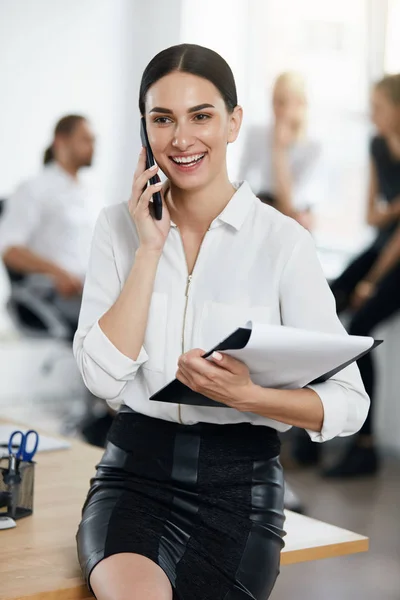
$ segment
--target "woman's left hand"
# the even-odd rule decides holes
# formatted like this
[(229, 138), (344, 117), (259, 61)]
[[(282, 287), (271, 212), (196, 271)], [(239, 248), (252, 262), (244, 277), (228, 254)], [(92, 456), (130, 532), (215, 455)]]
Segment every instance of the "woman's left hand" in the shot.
[(210, 361), (201, 357), (206, 353), (199, 349), (194, 349), (180, 356), (178, 363), (178, 370), (176, 374), (176, 378), (194, 391), (242, 412), (248, 411), (250, 391), (254, 385), (251, 380), (248, 368), (244, 363), (228, 355), (214, 352)]

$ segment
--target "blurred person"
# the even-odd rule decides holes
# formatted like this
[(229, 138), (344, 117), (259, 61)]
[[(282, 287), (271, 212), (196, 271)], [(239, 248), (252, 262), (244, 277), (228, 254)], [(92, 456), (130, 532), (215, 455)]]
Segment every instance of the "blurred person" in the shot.
[[(279, 434), (296, 424), (319, 442), (358, 431), (367, 415), (369, 402), (355, 363), (328, 381), (296, 390), (264, 389), (252, 383), (247, 365), (223, 353), (214, 353), (209, 362), (201, 358), (204, 350), (254, 312), (263, 322), (347, 335), (337, 316), (332, 295), (321, 268), (311, 236), (302, 226), (257, 199), (246, 182), (232, 184), (227, 173), (227, 145), (236, 141), (243, 120), (231, 67), (216, 52), (197, 45), (184, 44), (165, 49), (152, 59), (142, 75), (139, 97), (140, 114), (144, 117), (156, 165), (147, 170), (144, 148), (140, 154), (129, 201), (103, 209), (97, 222), (73, 352), (88, 388), (111, 404), (122, 404), (109, 434), (106, 449), (90, 485), (77, 535), (78, 554), (83, 574), (98, 600), (125, 598), (152, 600), (215, 600), (233, 598), (268, 600), (278, 574), (284, 531), (284, 499)], [(175, 376), (182, 384), (226, 406), (213, 408), (149, 401), (149, 397)], [(153, 220), (150, 202), (155, 190), (163, 195), (162, 220)], [(146, 186), (159, 169), (168, 177), (165, 184)]]
[(241, 176), (249, 181), (259, 198), (264, 202), (271, 204), (281, 212), (295, 219), (310, 231), (313, 226), (312, 206), (319, 201), (320, 192), (319, 188), (321, 147), (320, 143), (309, 135), (307, 123), (307, 98), (305, 81), (300, 74), (293, 72), (285, 72), (278, 76), (273, 87), (272, 103), (274, 120), (272, 124), (266, 127), (252, 126), (247, 135), (243, 155), (241, 170)]
[[(376, 128), (376, 134), (370, 143), (370, 167), (367, 218), (367, 223), (377, 229), (377, 234), (372, 244), (349, 265), (331, 287), (336, 299), (338, 314), (347, 309), (351, 310), (351, 318), (348, 328), (349, 333), (356, 335), (371, 335), (376, 326), (400, 310), (400, 74), (383, 77), (374, 87), (372, 94), (372, 120)], [(375, 474), (379, 467), (379, 459), (375, 445), (373, 426), (376, 381), (373, 355), (369, 354), (360, 359), (358, 363), (364, 384), (371, 401), (371, 409), (365, 423), (341, 459), (331, 468), (325, 471), (324, 475), (330, 477), (351, 477)], [(300, 432), (294, 446), (294, 458), (303, 465), (319, 462), (319, 447), (311, 444)]]
[(59, 308), (60, 316), (68, 327), (72, 338), (76, 328), (94, 224), (99, 211), (88, 191), (78, 178), (80, 168), (91, 166), (94, 150), (94, 137), (92, 129), (87, 119), (79, 115), (69, 115), (62, 118), (55, 127), (54, 138), (44, 157), (44, 167), (37, 176), (23, 183), (6, 203), (4, 214), (0, 222), (0, 253), (7, 268), (13, 277), (28, 277), (33, 274), (40, 274), (48, 277), (54, 287), (49, 296), (51, 302)]

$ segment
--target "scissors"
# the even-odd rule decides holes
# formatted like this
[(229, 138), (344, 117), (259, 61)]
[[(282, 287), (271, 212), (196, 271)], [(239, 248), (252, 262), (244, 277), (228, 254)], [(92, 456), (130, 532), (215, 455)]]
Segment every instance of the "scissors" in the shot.
[[(8, 444), (8, 449), (10, 456), (15, 455), (17, 459), (28, 462), (32, 461), (33, 458), (36, 453), (38, 447), (39, 441), (39, 434), (34, 430), (29, 430), (24, 434), (21, 430), (17, 430), (11, 433)], [(33, 444), (29, 442), (29, 438), (33, 439)], [(27, 449), (29, 444), (31, 447), (30, 451)], [(15, 447), (18, 447), (17, 451), (14, 451)], [(14, 441), (15, 438), (18, 441)]]

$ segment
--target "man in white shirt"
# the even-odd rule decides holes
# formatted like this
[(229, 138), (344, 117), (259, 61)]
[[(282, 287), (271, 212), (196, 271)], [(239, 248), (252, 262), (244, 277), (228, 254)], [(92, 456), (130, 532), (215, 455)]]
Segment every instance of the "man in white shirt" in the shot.
[(5, 212), (0, 222), (0, 253), (9, 272), (25, 277), (34, 274), (41, 274), (49, 277), (55, 289), (54, 301), (66, 317), (71, 329), (75, 329), (79, 312), (81, 297), (90, 248), (92, 234), (98, 210), (87, 191), (78, 178), (78, 170), (91, 165), (94, 149), (94, 135), (88, 122), (84, 117), (77, 115), (70, 115), (63, 118), (57, 123), (52, 144), (46, 151), (44, 158), (45, 168), (34, 178), (22, 184), (6, 203)]

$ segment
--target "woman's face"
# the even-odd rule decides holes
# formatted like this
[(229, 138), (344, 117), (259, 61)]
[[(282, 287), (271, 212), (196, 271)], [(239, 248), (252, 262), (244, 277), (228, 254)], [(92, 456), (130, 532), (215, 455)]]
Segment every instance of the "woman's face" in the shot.
[(378, 131), (382, 135), (390, 135), (399, 132), (400, 128), (400, 107), (397, 107), (388, 97), (384, 91), (377, 88), (372, 92), (371, 109), (371, 118)]
[(236, 107), (233, 113), (229, 115), (224, 101), (218, 90), (210, 81), (191, 74), (180, 72), (174, 72), (162, 78), (152, 85), (147, 94), (145, 103), (146, 121), (149, 141), (156, 161), (169, 180), (182, 189), (194, 189), (206, 186), (217, 177), (226, 172), (226, 157), (227, 143), (234, 141), (239, 133), (242, 115), (241, 107)]
[(305, 119), (306, 107), (306, 102), (304, 97), (300, 92), (295, 90), (289, 85), (281, 83), (276, 85), (273, 94), (273, 110), (276, 120), (281, 121), (285, 121), (293, 125), (301, 125)]

